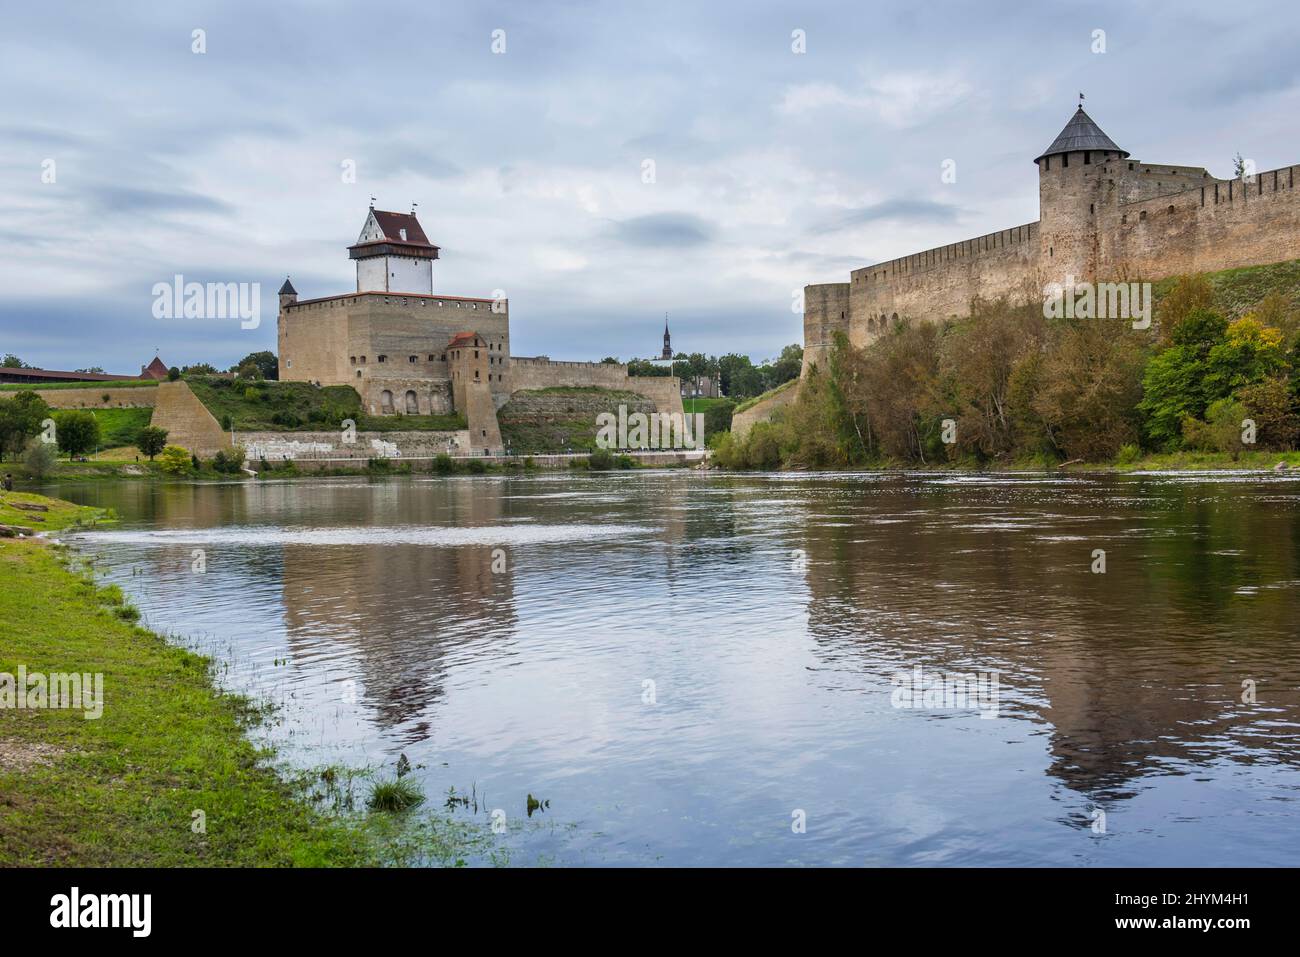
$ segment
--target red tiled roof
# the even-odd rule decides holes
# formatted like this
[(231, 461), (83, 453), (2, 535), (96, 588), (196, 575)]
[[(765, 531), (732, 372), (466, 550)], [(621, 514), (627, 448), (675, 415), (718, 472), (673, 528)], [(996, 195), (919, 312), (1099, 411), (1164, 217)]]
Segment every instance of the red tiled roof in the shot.
[[(415, 215), (377, 210), (373, 210), (373, 214), (387, 241), (395, 243), (406, 243), (414, 245), (432, 245), (428, 239)], [(401, 230), (406, 230), (406, 238), (402, 238)]]
[(142, 368), (142, 375), (149, 376), (158, 379), (162, 379), (168, 377), (168, 370), (166, 366), (159, 357), (155, 356), (153, 360), (146, 366)]
[(0, 377), (18, 376), (24, 378), (63, 379), (67, 380), (92, 382), (126, 380), (137, 380), (139, 376), (119, 375), (96, 373), (85, 373), (28, 368), (0, 367)]

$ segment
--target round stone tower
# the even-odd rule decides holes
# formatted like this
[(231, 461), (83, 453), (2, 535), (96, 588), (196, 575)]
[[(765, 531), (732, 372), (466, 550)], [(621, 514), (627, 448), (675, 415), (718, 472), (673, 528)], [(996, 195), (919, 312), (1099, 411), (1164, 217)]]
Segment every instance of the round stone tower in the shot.
[(1046, 282), (1068, 283), (1069, 279), (1096, 281), (1099, 241), (1097, 224), (1102, 205), (1106, 201), (1107, 163), (1127, 158), (1130, 154), (1115, 144), (1086, 113), (1081, 105), (1049, 148), (1035, 160), (1039, 168), (1040, 196), (1040, 264)]

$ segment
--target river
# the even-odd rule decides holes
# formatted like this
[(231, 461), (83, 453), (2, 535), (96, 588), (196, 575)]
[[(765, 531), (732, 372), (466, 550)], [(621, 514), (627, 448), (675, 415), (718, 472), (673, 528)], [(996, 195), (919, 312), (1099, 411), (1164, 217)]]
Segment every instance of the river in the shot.
[[(120, 524), (67, 537), (141, 608), (144, 624), (215, 657), (222, 686), (279, 706), (275, 718), (259, 731), (291, 765), (393, 766), (405, 754), (433, 809), (441, 811), (451, 787), (478, 800), (444, 812), (489, 827), (495, 810), (506, 827), (492, 842), (512, 863), (631, 865), (1293, 865), (1300, 846), (1300, 479), (1270, 474), (1044, 475), (911, 474), (754, 474), (647, 471), (609, 474), (260, 481), (223, 484), (70, 483), (42, 490), (77, 502), (116, 508)], [(949, 697), (907, 695), (920, 677), (948, 679)]]

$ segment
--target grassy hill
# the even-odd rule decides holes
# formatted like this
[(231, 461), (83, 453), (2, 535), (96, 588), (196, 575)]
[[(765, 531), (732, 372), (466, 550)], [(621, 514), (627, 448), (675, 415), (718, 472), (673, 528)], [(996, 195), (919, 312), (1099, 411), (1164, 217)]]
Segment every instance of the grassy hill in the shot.
[(259, 381), (194, 375), (185, 379), (190, 388), (225, 429), (233, 424), (238, 431), (293, 431), (334, 430), (345, 419), (354, 419), (359, 431), (438, 431), (466, 428), (463, 415), (423, 415), (371, 416), (363, 413), (361, 398), (352, 386), (332, 386), (318, 387), (306, 382)]
[[(1300, 260), (1292, 260), (1279, 263), (1234, 269), (1204, 274), (1214, 288), (1216, 307), (1231, 318), (1238, 318), (1254, 309), (1268, 296), (1275, 293), (1282, 295), (1296, 308), (1300, 308)], [(1158, 311), (1160, 303), (1175, 286), (1178, 276), (1154, 282), (1152, 290)]]

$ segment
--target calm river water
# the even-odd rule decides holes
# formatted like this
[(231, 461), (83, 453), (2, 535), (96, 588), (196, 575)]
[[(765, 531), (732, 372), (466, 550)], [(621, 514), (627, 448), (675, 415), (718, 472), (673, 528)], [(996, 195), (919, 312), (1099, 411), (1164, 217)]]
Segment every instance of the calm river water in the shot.
[[(295, 765), (392, 765), (404, 753), (435, 809), (451, 789), (480, 796), (480, 805), (450, 812), (487, 825), (501, 808), (508, 830), (496, 839), (515, 864), (1294, 865), (1300, 832), (1300, 480), (1270, 474), (1103, 476), (892, 474), (724, 475), (674, 471), (595, 476), (351, 479), (162, 486), (146, 483), (51, 486), (51, 494), (119, 510), (120, 525), (71, 537), (143, 610), (145, 622), (217, 657), (225, 686), (284, 706), (266, 733)], [(918, 667), (924, 677), (973, 675), (986, 696), (906, 699)], [(529, 793), (550, 806), (526, 813)]]

